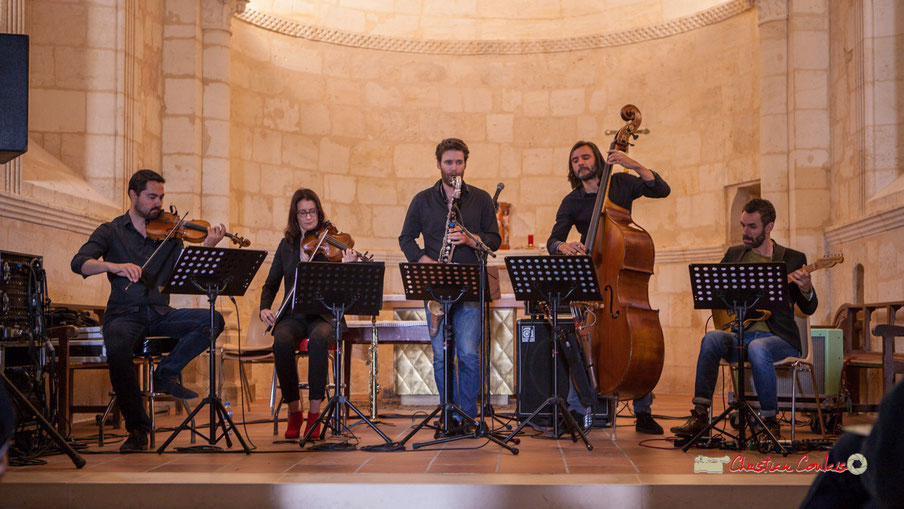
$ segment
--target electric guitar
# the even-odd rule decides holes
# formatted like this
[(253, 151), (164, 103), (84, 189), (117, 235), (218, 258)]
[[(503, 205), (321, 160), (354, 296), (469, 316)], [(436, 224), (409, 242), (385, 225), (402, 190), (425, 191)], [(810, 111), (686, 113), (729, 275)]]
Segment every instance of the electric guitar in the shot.
[[(731, 332), (735, 323), (735, 314), (732, 310), (722, 309), (712, 309), (713, 324), (716, 329)], [(820, 258), (813, 263), (806, 266), (806, 270), (810, 273), (820, 269), (829, 268), (841, 263), (844, 261), (843, 254), (829, 254)], [(748, 317), (744, 322), (744, 326), (745, 330), (755, 322), (770, 319), (772, 311), (756, 309), (749, 312)], [(790, 274), (787, 281), (791, 284)]]

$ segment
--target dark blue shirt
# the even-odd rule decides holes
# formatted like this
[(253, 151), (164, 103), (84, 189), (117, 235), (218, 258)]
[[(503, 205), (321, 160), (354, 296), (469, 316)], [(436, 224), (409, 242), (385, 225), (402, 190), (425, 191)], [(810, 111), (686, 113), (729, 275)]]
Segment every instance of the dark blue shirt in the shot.
[[(142, 279), (126, 290), (129, 280), (125, 277), (108, 272), (107, 276), (111, 286), (111, 291), (107, 305), (107, 313), (112, 314), (137, 312), (140, 306), (151, 306), (161, 313), (169, 311), (169, 295), (160, 292), (158, 286), (163, 285), (173, 268), (183, 246), (182, 240), (176, 239), (169, 239), (142, 274)], [(141, 267), (148, 259), (162, 241), (144, 237), (135, 228), (128, 213), (100, 225), (90, 236), (71, 261), (71, 270), (76, 273), (82, 275), (81, 268), (87, 260), (92, 259), (115, 263), (131, 263)]]

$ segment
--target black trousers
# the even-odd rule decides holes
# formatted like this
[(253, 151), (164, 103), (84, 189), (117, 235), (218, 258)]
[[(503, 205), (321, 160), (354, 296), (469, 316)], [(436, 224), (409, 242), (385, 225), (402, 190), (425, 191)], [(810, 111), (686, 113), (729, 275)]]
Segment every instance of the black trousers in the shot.
[[(142, 402), (140, 385), (133, 363), (133, 356), (141, 341), (147, 336), (167, 336), (179, 338), (177, 345), (157, 366), (156, 371), (161, 378), (178, 375), (189, 362), (209, 348), (210, 312), (206, 309), (173, 309), (163, 315), (151, 307), (141, 307), (135, 312), (107, 315), (104, 320), (103, 333), (111, 382), (128, 431), (140, 430), (149, 431), (152, 424)], [(217, 337), (222, 331), (226, 322), (218, 311), (215, 315), (215, 333)]]
[(334, 330), (331, 324), (318, 315), (289, 314), (278, 322), (274, 329), (274, 363), (284, 402), (289, 403), (300, 400), (299, 383), (296, 361), (297, 344), (304, 338), (308, 338), (309, 400), (324, 400), (328, 372), (329, 352), (329, 344), (333, 340)]

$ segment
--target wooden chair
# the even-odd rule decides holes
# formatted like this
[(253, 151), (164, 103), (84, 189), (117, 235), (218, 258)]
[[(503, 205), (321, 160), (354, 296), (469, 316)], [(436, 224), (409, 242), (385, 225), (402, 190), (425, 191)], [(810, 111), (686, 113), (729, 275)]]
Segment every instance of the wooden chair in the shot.
[[(901, 367), (904, 363), (904, 353), (894, 353), (894, 336), (886, 336), (897, 329), (883, 327), (880, 333), (878, 327), (885, 325), (896, 325), (897, 313), (904, 305), (904, 301), (887, 302), (862, 304), (845, 304), (839, 307), (833, 322), (833, 326), (842, 330), (844, 337), (845, 368), (872, 369), (881, 369), (884, 395), (893, 386), (894, 374), (901, 372)], [(878, 412), (878, 403), (860, 403), (861, 381), (858, 376), (847, 376), (852, 400), (852, 411)], [(874, 351), (871, 345), (870, 334), (871, 329), (875, 335), (883, 338), (880, 351)], [(880, 310), (886, 313), (886, 323), (873, 328), (874, 314)], [(853, 375), (847, 371), (846, 375)]]
[[(223, 360), (235, 360), (239, 362), (240, 381), (249, 407), (254, 400), (253, 393), (245, 366), (256, 363), (272, 363), (274, 359), (273, 354), (273, 337), (266, 330), (266, 325), (260, 318), (260, 309), (256, 307), (250, 318), (244, 336), (244, 340), (239, 344), (227, 343), (222, 346)], [(275, 378), (271, 388), (270, 407), (273, 408), (275, 404)], [(224, 373), (221, 365), (220, 374)]]

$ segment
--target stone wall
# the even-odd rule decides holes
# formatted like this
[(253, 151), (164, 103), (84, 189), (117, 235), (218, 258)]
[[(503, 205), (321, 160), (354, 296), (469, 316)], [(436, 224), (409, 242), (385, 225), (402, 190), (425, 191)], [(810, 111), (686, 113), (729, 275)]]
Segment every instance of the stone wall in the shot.
[[(624, 125), (617, 113), (624, 103), (635, 103), (645, 114), (642, 126), (652, 131), (639, 139), (630, 154), (657, 171), (672, 185), (672, 196), (663, 200), (642, 199), (635, 208), (634, 219), (650, 232), (658, 248), (671, 251), (714, 246), (717, 261), (727, 228), (725, 186), (758, 179), (758, 51), (755, 10), (702, 29), (637, 45), (562, 53), (495, 56), (420, 55), (336, 46), (269, 32), (242, 22), (234, 22), (232, 48), (232, 185), (236, 202), (232, 223), (240, 230), (253, 231), (258, 248), (274, 249), (286, 224), (289, 196), (302, 185), (317, 190), (329, 215), (341, 230), (351, 232), (362, 249), (397, 254), (397, 239), (410, 198), (438, 178), (433, 151), (442, 137), (462, 137), (472, 149), (465, 180), (491, 192), (499, 181), (506, 183), (501, 199), (512, 203), (512, 247), (524, 247), (530, 233), (540, 246), (546, 243), (560, 199), (570, 191), (566, 178), (568, 151), (576, 139), (590, 139), (607, 146), (610, 141), (601, 131)], [(667, 356), (664, 392), (687, 391), (696, 348), (687, 339), (701, 335), (704, 319), (689, 306), (686, 266), (690, 258), (678, 254), (657, 266), (651, 293), (653, 306), (662, 310)], [(257, 280), (249, 293), (258, 294)]]
[[(397, 236), (410, 198), (438, 177), (432, 152), (438, 140), (452, 135), (466, 139), (472, 151), (466, 180), (491, 192), (501, 180), (506, 186), (500, 200), (512, 203), (512, 248), (524, 248), (529, 234), (542, 246), (551, 227), (557, 205), (569, 188), (565, 178), (568, 148), (579, 138), (609, 144), (602, 131), (622, 126), (617, 110), (628, 101), (640, 107), (650, 134), (641, 136), (630, 154), (662, 174), (673, 189), (669, 199), (638, 201), (633, 218), (650, 232), (657, 246), (656, 274), (650, 284), (652, 306), (659, 309), (666, 340), (666, 366), (657, 392), (690, 392), (697, 347), (708, 314), (691, 310), (686, 268), (689, 262), (717, 261), (734, 235), (738, 202), (758, 193), (774, 202), (780, 212), (774, 238), (805, 251), (812, 260), (824, 251), (843, 251), (846, 264), (813, 276), (822, 304), (812, 322), (826, 323), (840, 304), (862, 294), (865, 301), (900, 300), (904, 277), (900, 229), (904, 224), (904, 178), (900, 161), (902, 8), (892, 0), (838, 2), (773, 0), (681, 3), (640, 0), (566, 1), (555, 12), (508, 1), (512, 19), (500, 24), (494, 2), (315, 2), (292, 2), (294, 21), (309, 24), (289, 31), (292, 20), (272, 26), (259, 23), (262, 10), (278, 16), (290, 4), (277, 0), (252, 1), (244, 15), (244, 0), (96, 0), (80, 2), (32, 0), (17, 14), (31, 38), (30, 150), (17, 171), (23, 185), (0, 193), (1, 247), (46, 255), (53, 300), (103, 305), (107, 284), (99, 276), (85, 281), (68, 271), (68, 260), (94, 226), (126, 207), (125, 180), (139, 167), (159, 168), (167, 178), (168, 201), (252, 239), (254, 248), (273, 250), (282, 234), (291, 192), (302, 185), (318, 191), (333, 222), (390, 267), (386, 293), (399, 293)], [(256, 307), (267, 263), (239, 305), (243, 320)], [(611, 24), (607, 6), (631, 9)], [(854, 269), (863, 266), (862, 290), (854, 282)], [(456, 31), (441, 27), (437, 20), (447, 18)], [(706, 8), (713, 16), (686, 18)], [(269, 387), (269, 371), (256, 378)], [(405, 10), (419, 11), (416, 24)], [(661, 25), (623, 32), (653, 22)]]
[[(864, 302), (904, 300), (904, 257), (900, 255), (904, 240), (901, 230), (904, 225), (904, 166), (900, 155), (904, 152), (904, 114), (900, 108), (904, 77), (902, 66), (904, 56), (904, 9), (899, 2), (882, 0), (873, 2), (830, 2), (830, 80), (832, 163), (831, 224), (826, 230), (828, 249), (845, 253), (845, 264), (826, 273), (833, 291), (822, 307), (832, 312), (844, 303), (857, 301), (861, 294)], [(858, 292), (855, 274), (857, 265), (863, 266), (862, 288)]]

